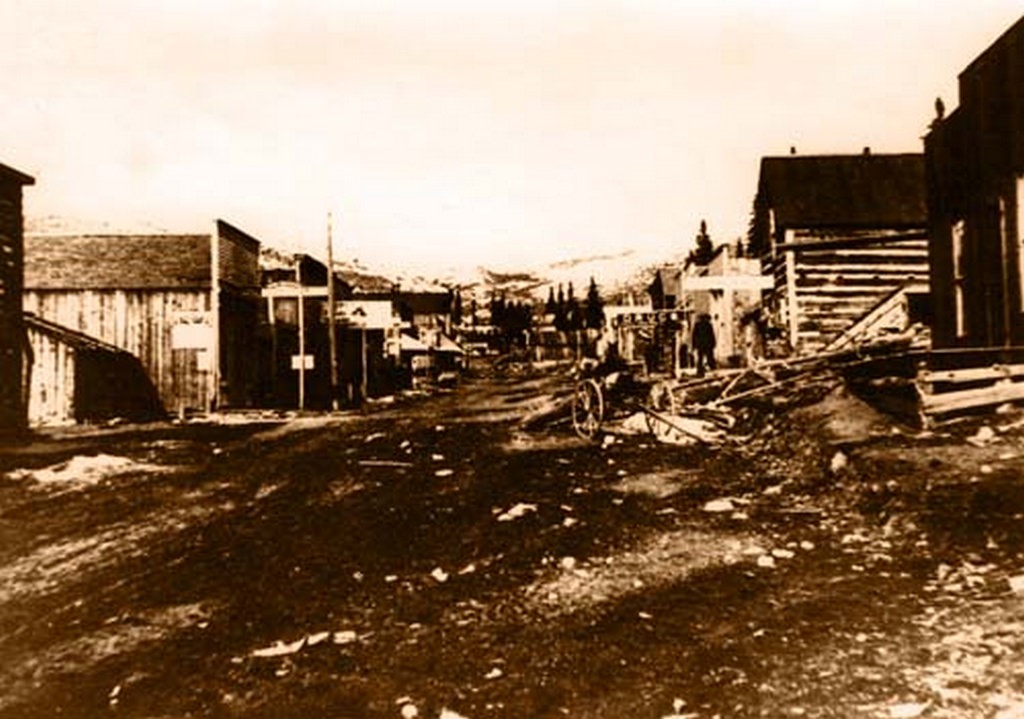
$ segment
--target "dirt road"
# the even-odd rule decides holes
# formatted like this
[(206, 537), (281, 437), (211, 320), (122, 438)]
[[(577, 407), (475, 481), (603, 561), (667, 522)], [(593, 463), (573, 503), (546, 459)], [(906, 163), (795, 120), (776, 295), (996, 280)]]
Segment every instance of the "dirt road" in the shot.
[(360, 416), (306, 419), (288, 423), (161, 427), (1, 452), (0, 456), (0, 675), (0, 717), (479, 717), (1024, 716), (1024, 668), (1018, 668), (1024, 601), (1016, 592), (1024, 494), (1018, 486), (1020, 438), (1011, 429), (966, 445), (962, 436), (924, 437), (876, 425), (857, 444), (828, 435), (828, 412), (766, 420), (742, 443), (718, 450), (660, 445), (648, 436), (587, 445), (563, 428), (524, 432), (515, 425), (554, 378), (494, 377), (470, 380), (453, 393), (405, 402)]

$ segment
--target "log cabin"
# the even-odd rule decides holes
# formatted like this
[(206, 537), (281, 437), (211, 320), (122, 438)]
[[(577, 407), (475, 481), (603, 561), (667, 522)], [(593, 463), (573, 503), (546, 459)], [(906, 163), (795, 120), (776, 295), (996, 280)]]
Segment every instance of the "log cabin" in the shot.
[(763, 305), (796, 354), (822, 351), (896, 292), (913, 290), (913, 320), (928, 320), (927, 281), (929, 276), (924, 158), (922, 154), (873, 154), (866, 148), (863, 154), (766, 157), (762, 159), (749, 245), (754, 254), (761, 257), (763, 272), (773, 278), (772, 288), (765, 293)]

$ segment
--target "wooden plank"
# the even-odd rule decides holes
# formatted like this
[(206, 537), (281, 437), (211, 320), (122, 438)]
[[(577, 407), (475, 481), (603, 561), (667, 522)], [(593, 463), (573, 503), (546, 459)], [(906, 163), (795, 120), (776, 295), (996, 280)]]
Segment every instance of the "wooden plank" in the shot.
[(799, 258), (797, 264), (799, 269), (805, 269), (819, 271), (840, 271), (847, 268), (854, 268), (859, 269), (876, 266), (883, 267), (888, 270), (897, 271), (916, 272), (922, 269), (928, 270), (927, 254), (923, 252), (920, 257), (897, 256), (893, 257), (880, 257), (875, 261), (867, 261), (863, 258), (850, 258), (846, 259), (829, 254), (825, 255)]
[(981, 367), (956, 370), (925, 370), (919, 373), (918, 378), (920, 382), (935, 383), (939, 382), (954, 383), (963, 383), (967, 382), (991, 380), (995, 381), (1024, 376), (1024, 364), (1013, 364), (1009, 365), (993, 365), (989, 367)]
[(869, 297), (884, 297), (894, 290), (898, 289), (905, 277), (900, 276), (899, 280), (895, 277), (890, 280), (862, 281), (855, 283), (829, 282), (814, 283), (808, 282), (803, 278), (798, 281), (797, 293), (799, 297), (806, 297), (815, 295), (837, 299), (846, 299), (853, 295), (865, 295)]
[(939, 394), (921, 393), (921, 406), (924, 413), (933, 415), (1002, 404), (1009, 402), (1024, 400), (1024, 383), (1003, 382), (984, 388), (963, 390)]

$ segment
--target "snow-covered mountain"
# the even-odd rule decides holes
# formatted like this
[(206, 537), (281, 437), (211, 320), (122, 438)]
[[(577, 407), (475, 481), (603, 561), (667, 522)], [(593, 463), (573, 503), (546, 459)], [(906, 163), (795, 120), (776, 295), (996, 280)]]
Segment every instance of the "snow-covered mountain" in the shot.
[(645, 254), (630, 250), (619, 253), (567, 259), (520, 269), (497, 269), (480, 266), (469, 268), (454, 268), (431, 276), (398, 268), (369, 268), (356, 261), (336, 263), (343, 275), (356, 287), (375, 283), (390, 283), (404, 290), (429, 290), (458, 289), (465, 299), (475, 298), (480, 304), (495, 296), (503, 296), (510, 301), (530, 302), (545, 301), (551, 288), (556, 291), (560, 284), (566, 292), (570, 283), (577, 297), (585, 296), (591, 277), (596, 282), (603, 297), (610, 302), (624, 302), (631, 294), (635, 302), (642, 302), (656, 268), (667, 263), (681, 262), (684, 256)]

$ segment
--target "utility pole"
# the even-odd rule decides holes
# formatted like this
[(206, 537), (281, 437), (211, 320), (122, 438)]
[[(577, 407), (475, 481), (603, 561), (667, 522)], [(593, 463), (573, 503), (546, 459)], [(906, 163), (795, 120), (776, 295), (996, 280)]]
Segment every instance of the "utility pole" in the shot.
[(330, 390), (332, 410), (336, 411), (339, 409), (338, 384), (339, 375), (335, 313), (335, 290), (333, 252), (332, 221), (332, 214), (328, 210), (327, 217), (327, 256), (328, 274), (327, 279), (328, 309), (328, 326), (330, 369)]
[(300, 411), (305, 409), (305, 297), (301, 269), (301, 255), (296, 255), (296, 275), (298, 304), (297, 308), (298, 318), (298, 402)]

